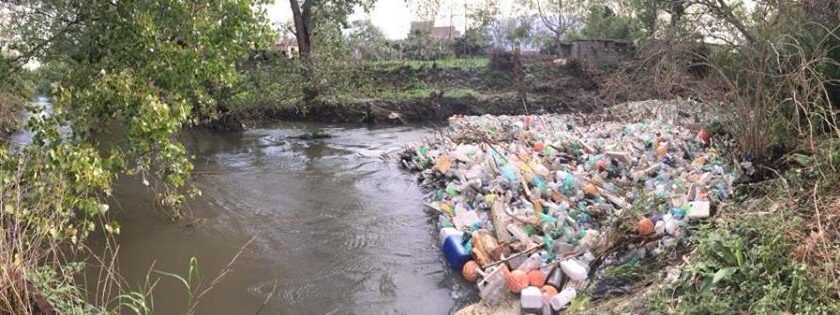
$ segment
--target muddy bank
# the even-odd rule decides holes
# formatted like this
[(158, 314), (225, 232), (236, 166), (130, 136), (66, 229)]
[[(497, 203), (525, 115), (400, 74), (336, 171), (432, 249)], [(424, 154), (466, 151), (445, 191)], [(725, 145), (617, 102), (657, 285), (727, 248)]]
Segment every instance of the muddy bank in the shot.
[(473, 115), (494, 114), (492, 115), (535, 113), (557, 113), (575, 111), (592, 111), (592, 107), (578, 101), (553, 100), (542, 98), (535, 98), (526, 105), (516, 96), (499, 96), (484, 98), (462, 97), (444, 97), (437, 95), (424, 99), (411, 101), (389, 101), (373, 100), (349, 104), (333, 103), (324, 103), (314, 107), (305, 112), (292, 108), (268, 110), (264, 113), (267, 118), (309, 121), (336, 122), (392, 123), (411, 122), (427, 122), (444, 121), (453, 115)]
[(447, 97), (437, 94), (423, 99), (404, 101), (371, 100), (348, 103), (324, 102), (306, 109), (295, 107), (257, 108), (239, 112), (229, 112), (222, 115), (220, 119), (202, 125), (201, 127), (222, 130), (243, 130), (261, 121), (268, 120), (334, 123), (352, 123), (386, 125), (398, 125), (412, 123), (444, 122), (453, 115), (514, 115), (581, 112), (591, 112), (599, 108), (590, 96), (583, 98), (558, 99), (544, 96), (531, 96), (526, 105), (517, 95), (504, 95), (488, 97)]

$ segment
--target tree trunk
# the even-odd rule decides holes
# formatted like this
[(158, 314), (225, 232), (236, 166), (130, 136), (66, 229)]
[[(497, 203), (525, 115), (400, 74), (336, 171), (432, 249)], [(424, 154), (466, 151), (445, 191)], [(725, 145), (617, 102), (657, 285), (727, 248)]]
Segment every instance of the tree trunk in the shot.
[(299, 55), (303, 64), (303, 75), (304, 79), (303, 86), (303, 97), (304, 103), (309, 104), (313, 102), (318, 95), (318, 90), (314, 85), (314, 81), (312, 77), (313, 67), (313, 63), (311, 54), (312, 46), (311, 34), (312, 8), (312, 0), (304, 0), (302, 7), (297, 0), (290, 0), (290, 2), (295, 28), (295, 35), (298, 45), (298, 49)]
[(310, 61), (311, 43), (311, 0), (304, 0), (303, 7), (300, 6), (298, 0), (290, 0), (291, 7), (295, 29), (295, 35), (298, 45), (300, 58), (306, 62)]

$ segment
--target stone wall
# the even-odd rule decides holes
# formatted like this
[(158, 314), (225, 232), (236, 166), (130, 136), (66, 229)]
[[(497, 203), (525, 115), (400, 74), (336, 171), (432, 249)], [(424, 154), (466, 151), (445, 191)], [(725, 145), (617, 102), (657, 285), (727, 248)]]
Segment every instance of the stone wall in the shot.
[(614, 40), (604, 40), (596, 39), (594, 40), (579, 40), (561, 44), (558, 48), (558, 55), (563, 58), (580, 60), (598, 64), (614, 64), (626, 59), (632, 58), (634, 50), (633, 42)]

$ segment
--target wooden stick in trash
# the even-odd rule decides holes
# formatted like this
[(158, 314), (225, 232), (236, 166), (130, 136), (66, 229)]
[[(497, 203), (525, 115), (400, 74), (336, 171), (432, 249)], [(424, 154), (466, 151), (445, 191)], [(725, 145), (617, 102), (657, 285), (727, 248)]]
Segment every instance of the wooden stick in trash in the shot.
[[(590, 154), (595, 154), (596, 152), (595, 148), (594, 148), (583, 141), (578, 141), (578, 142), (584, 150), (585, 151)], [(584, 135), (588, 133), (584, 132), (583, 132), (581, 128), (575, 128), (575, 130), (578, 134), (580, 137), (580, 139), (584, 139)]]
[(452, 215), (449, 213), (445, 211), (444, 211), (438, 207), (436, 207), (429, 203), (425, 203), (424, 205), (429, 208), (438, 212), (444, 215), (449, 219), (452, 220)]
[(607, 198), (609, 201), (623, 209), (628, 209), (632, 207), (632, 205), (628, 203), (622, 198), (615, 195), (609, 191), (600, 187), (597, 187), (600, 194)]
[(513, 259), (522, 255), (530, 254), (538, 250), (544, 246), (544, 242), (539, 242), (533, 247), (507, 257), (500, 260), (492, 263), (486, 266), (485, 269), (488, 268), (504, 263), (505, 263)]
[(512, 237), (507, 231), (506, 227), (509, 222), (506, 214), (504, 208), (503, 200), (499, 200), (504, 196), (497, 196), (491, 207), (491, 221), (493, 224), (497, 240), (501, 243), (508, 243), (512, 241)]
[(529, 198), (529, 199), (533, 199), (532, 193), (531, 192), (526, 181), (525, 182), (524, 176), (520, 176), (520, 181), (523, 188), (526, 194)]
[(602, 179), (594, 177), (591, 179), (584, 176), (580, 176), (576, 175), (577, 179), (586, 181), (591, 183), (595, 185), (599, 193), (605, 197), (609, 201), (623, 209), (627, 209), (632, 207), (632, 205), (628, 203), (622, 198), (616, 195), (611, 191), (604, 188), (606, 186), (604, 181)]
[(606, 155), (625, 164), (630, 164), (631, 161), (628, 153), (617, 151), (609, 151), (605, 152)]

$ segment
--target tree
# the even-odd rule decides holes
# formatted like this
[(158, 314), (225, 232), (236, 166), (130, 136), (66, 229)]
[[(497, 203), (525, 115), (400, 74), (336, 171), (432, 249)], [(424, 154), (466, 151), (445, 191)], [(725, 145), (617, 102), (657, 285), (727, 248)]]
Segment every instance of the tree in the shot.
[(522, 16), (517, 19), (512, 20), (513, 24), (507, 29), (506, 38), (514, 48), (520, 48), (529, 44), (533, 41), (532, 34), (534, 29), (533, 24), (534, 20), (533, 16)]
[(571, 0), (532, 0), (531, 6), (536, 8), (541, 22), (546, 29), (552, 33), (556, 44), (559, 44), (566, 36), (569, 31), (573, 29), (578, 22), (577, 14), (577, 9), (580, 5), (577, 1)]
[(350, 47), (359, 58), (370, 59), (387, 59), (390, 55), (390, 49), (386, 38), (380, 29), (369, 20), (357, 20), (352, 22), (347, 39)]
[(499, 48), (520, 48), (528, 45), (532, 43), (534, 39), (532, 35), (534, 29), (533, 24), (536, 17), (529, 15), (524, 15), (514, 18), (496, 20), (491, 27), (491, 34), (495, 45)]
[(630, 15), (627, 11), (622, 14), (620, 7), (614, 7), (609, 4), (605, 4), (598, 2), (592, 2), (589, 6), (587, 15), (584, 20), (584, 25), (581, 34), (587, 38), (600, 38), (630, 40), (634, 39), (638, 35), (639, 29), (639, 20)]
[(342, 26), (347, 27), (347, 16), (351, 14), (358, 6), (367, 11), (374, 4), (375, 0), (304, 0), (301, 2), (298, 0), (289, 0), (293, 17), (294, 27), (294, 32), (298, 45), (300, 57), (304, 64), (304, 77), (307, 81), (304, 85), (304, 103), (311, 103), (317, 97), (318, 93), (317, 88), (312, 80), (313, 63), (312, 56), (313, 36), (319, 24), (331, 22), (337, 22)]
[(231, 0), (185, 1), (168, 0), (154, 1), (95, 1), (69, 2), (61, 0), (21, 0), (5, 7), (5, 18), (0, 20), (15, 29), (14, 41), (8, 45), (18, 63), (25, 63), (29, 60), (59, 64), (65, 69), (56, 80), (56, 89), (53, 97), (54, 119), (49, 120), (55, 124), (72, 126), (69, 139), (48, 137), (36, 145), (67, 141), (78, 142), (94, 142), (97, 134), (107, 132), (115, 123), (124, 127), (122, 135), (126, 146), (104, 154), (109, 159), (119, 157), (108, 171), (137, 173), (161, 190), (160, 203), (169, 208), (176, 208), (184, 199), (182, 192), (192, 166), (182, 145), (171, 138), (182, 126), (213, 119), (225, 110), (222, 95), (240, 78), (233, 64), (246, 56), (248, 50), (266, 45), (271, 37), (266, 19), (251, 7), (263, 2)]
[(464, 35), (456, 40), (454, 49), (457, 55), (483, 55), (490, 45), (491, 39), (490, 37), (491, 27), (496, 20), (500, 10), (496, 0), (476, 0), (478, 1), (465, 2), (466, 25)]
[(686, 11), (686, 8), (692, 4), (689, 0), (633, 0), (629, 2), (629, 6), (633, 13), (639, 20), (645, 32), (648, 37), (653, 37), (657, 31), (660, 11), (667, 12), (670, 16), (670, 27), (676, 27), (679, 23)]

